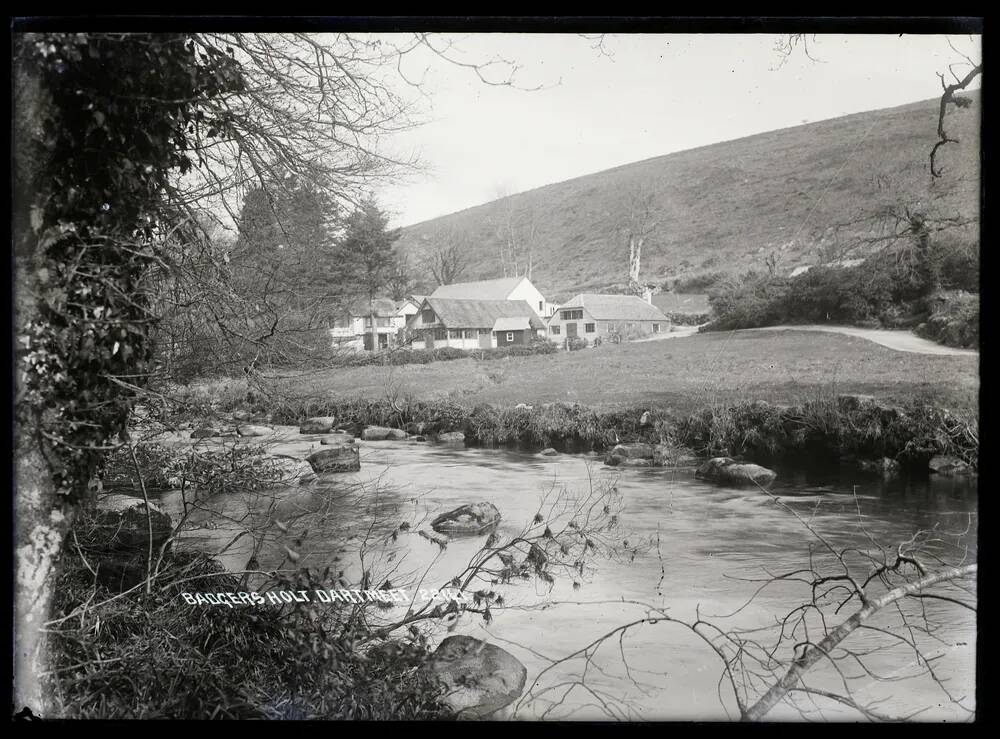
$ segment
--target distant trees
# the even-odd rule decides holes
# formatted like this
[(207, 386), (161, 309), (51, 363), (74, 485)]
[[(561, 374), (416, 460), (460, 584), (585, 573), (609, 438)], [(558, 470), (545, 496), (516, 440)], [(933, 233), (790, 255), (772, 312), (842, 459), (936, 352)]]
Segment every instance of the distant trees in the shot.
[(338, 255), (341, 277), (353, 293), (367, 300), (373, 349), (378, 349), (377, 331), (374, 302), (381, 292), (389, 286), (399, 266), (394, 246), (401, 234), (400, 229), (390, 229), (388, 216), (381, 210), (374, 199), (368, 198), (345, 219), (344, 234), (339, 244)]
[(468, 266), (468, 256), (464, 246), (456, 242), (446, 243), (438, 245), (431, 254), (429, 267), (433, 278), (438, 286), (452, 284), (461, 280)]
[(535, 253), (537, 242), (538, 213), (514, 197), (506, 187), (497, 187), (496, 192), (498, 200), (498, 212), (490, 218), (490, 224), (494, 230), (498, 242), (497, 251), (499, 269), (503, 277), (515, 277), (524, 276), (530, 279), (535, 265)]

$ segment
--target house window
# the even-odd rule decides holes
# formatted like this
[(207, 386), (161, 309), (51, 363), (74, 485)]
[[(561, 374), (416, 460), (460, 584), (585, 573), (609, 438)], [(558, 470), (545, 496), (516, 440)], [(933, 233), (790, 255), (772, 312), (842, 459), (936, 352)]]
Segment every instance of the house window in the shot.
[(659, 323), (653, 323), (652, 326), (652, 332), (655, 333), (659, 333), (660, 328), (659, 327)]
[(586, 323), (585, 326), (585, 332), (588, 333), (594, 333), (595, 331), (595, 324), (593, 323)]
[(583, 320), (583, 310), (566, 310), (561, 312), (561, 316), (562, 320)]
[(481, 336), (485, 335), (489, 335), (493, 332), (488, 328), (480, 328), (477, 333)]
[(543, 301), (539, 301), (539, 305), (538, 303), (539, 308), (539, 312), (543, 311)]
[(427, 324), (435, 322), (435, 317), (434, 313), (432, 309), (424, 309), (421, 314), (421, 322)]
[(553, 325), (552, 327), (551, 325), (551, 330), (552, 334), (557, 335), (561, 334), (561, 329), (559, 325)]
[(349, 317), (339, 317), (334, 319), (333, 327), (339, 329), (345, 329), (350, 328), (351, 320)]
[(434, 331), (434, 338), (437, 340), (447, 340), (447, 329), (439, 328)]
[(513, 332), (507, 332), (506, 337), (506, 341), (511, 344), (514, 340), (514, 336)]
[(448, 339), (462, 339), (462, 330), (448, 330)]
[(473, 339), (476, 335), (476, 331), (473, 329), (465, 329), (463, 333), (465, 339)]

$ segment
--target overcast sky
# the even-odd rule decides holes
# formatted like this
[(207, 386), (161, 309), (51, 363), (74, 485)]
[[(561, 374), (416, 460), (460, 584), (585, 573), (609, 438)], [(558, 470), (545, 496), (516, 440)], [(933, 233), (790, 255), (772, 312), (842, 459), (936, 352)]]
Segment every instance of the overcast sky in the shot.
[[(408, 225), (493, 200), (501, 191), (518, 192), (655, 156), (762, 132), (862, 111), (898, 105), (941, 95), (937, 73), (964, 59), (947, 42), (978, 62), (981, 58), (980, 37), (961, 36), (820, 35), (810, 42), (811, 61), (799, 50), (779, 66), (782, 57), (775, 50), (776, 35), (607, 35), (602, 53), (591, 39), (569, 34), (472, 34), (445, 37), (464, 61), (483, 61), (500, 55), (521, 65), (513, 81), (521, 88), (544, 87), (535, 91), (483, 84), (473, 71), (415, 54), (407, 59), (403, 72), (422, 81), (422, 125), (384, 142), (398, 155), (419, 155), (425, 170), (377, 193), (397, 225)], [(486, 70), (495, 79), (505, 79), (509, 71), (501, 66)], [(956, 66), (959, 76), (969, 68)]]

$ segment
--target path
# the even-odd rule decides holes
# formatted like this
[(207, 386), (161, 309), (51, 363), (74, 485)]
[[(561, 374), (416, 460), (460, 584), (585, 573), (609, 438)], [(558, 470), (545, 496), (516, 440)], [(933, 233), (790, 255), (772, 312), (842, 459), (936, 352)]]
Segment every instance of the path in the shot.
[(797, 330), (830, 332), (863, 338), (897, 351), (935, 355), (953, 355), (978, 356), (978, 350), (952, 348), (917, 336), (911, 332), (906, 330), (871, 329), (843, 326), (813, 325), (784, 325), (743, 330), (752, 331)]

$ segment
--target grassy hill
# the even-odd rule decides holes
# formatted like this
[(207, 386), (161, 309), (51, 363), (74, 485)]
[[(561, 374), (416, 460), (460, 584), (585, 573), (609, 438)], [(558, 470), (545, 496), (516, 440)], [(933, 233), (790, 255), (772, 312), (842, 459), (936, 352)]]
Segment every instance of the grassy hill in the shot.
[(784, 129), (653, 158), (524, 192), (406, 228), (399, 243), (419, 272), (437, 246), (455, 238), (470, 257), (465, 280), (502, 276), (498, 252), (503, 240), (496, 225), (511, 221), (523, 235), (533, 231), (533, 281), (551, 300), (565, 299), (580, 291), (622, 290), (627, 278), (627, 248), (619, 228), (624, 198), (637, 188), (653, 193), (655, 228), (643, 251), (642, 281), (660, 285), (670, 279), (760, 267), (771, 257), (782, 272), (836, 258), (840, 248), (871, 228), (867, 215), (888, 203), (978, 218), (980, 96), (973, 92), (973, 106), (949, 110), (948, 131), (962, 143), (945, 147), (939, 159), (947, 174), (932, 184), (927, 159), (936, 138), (937, 100), (929, 100)]

